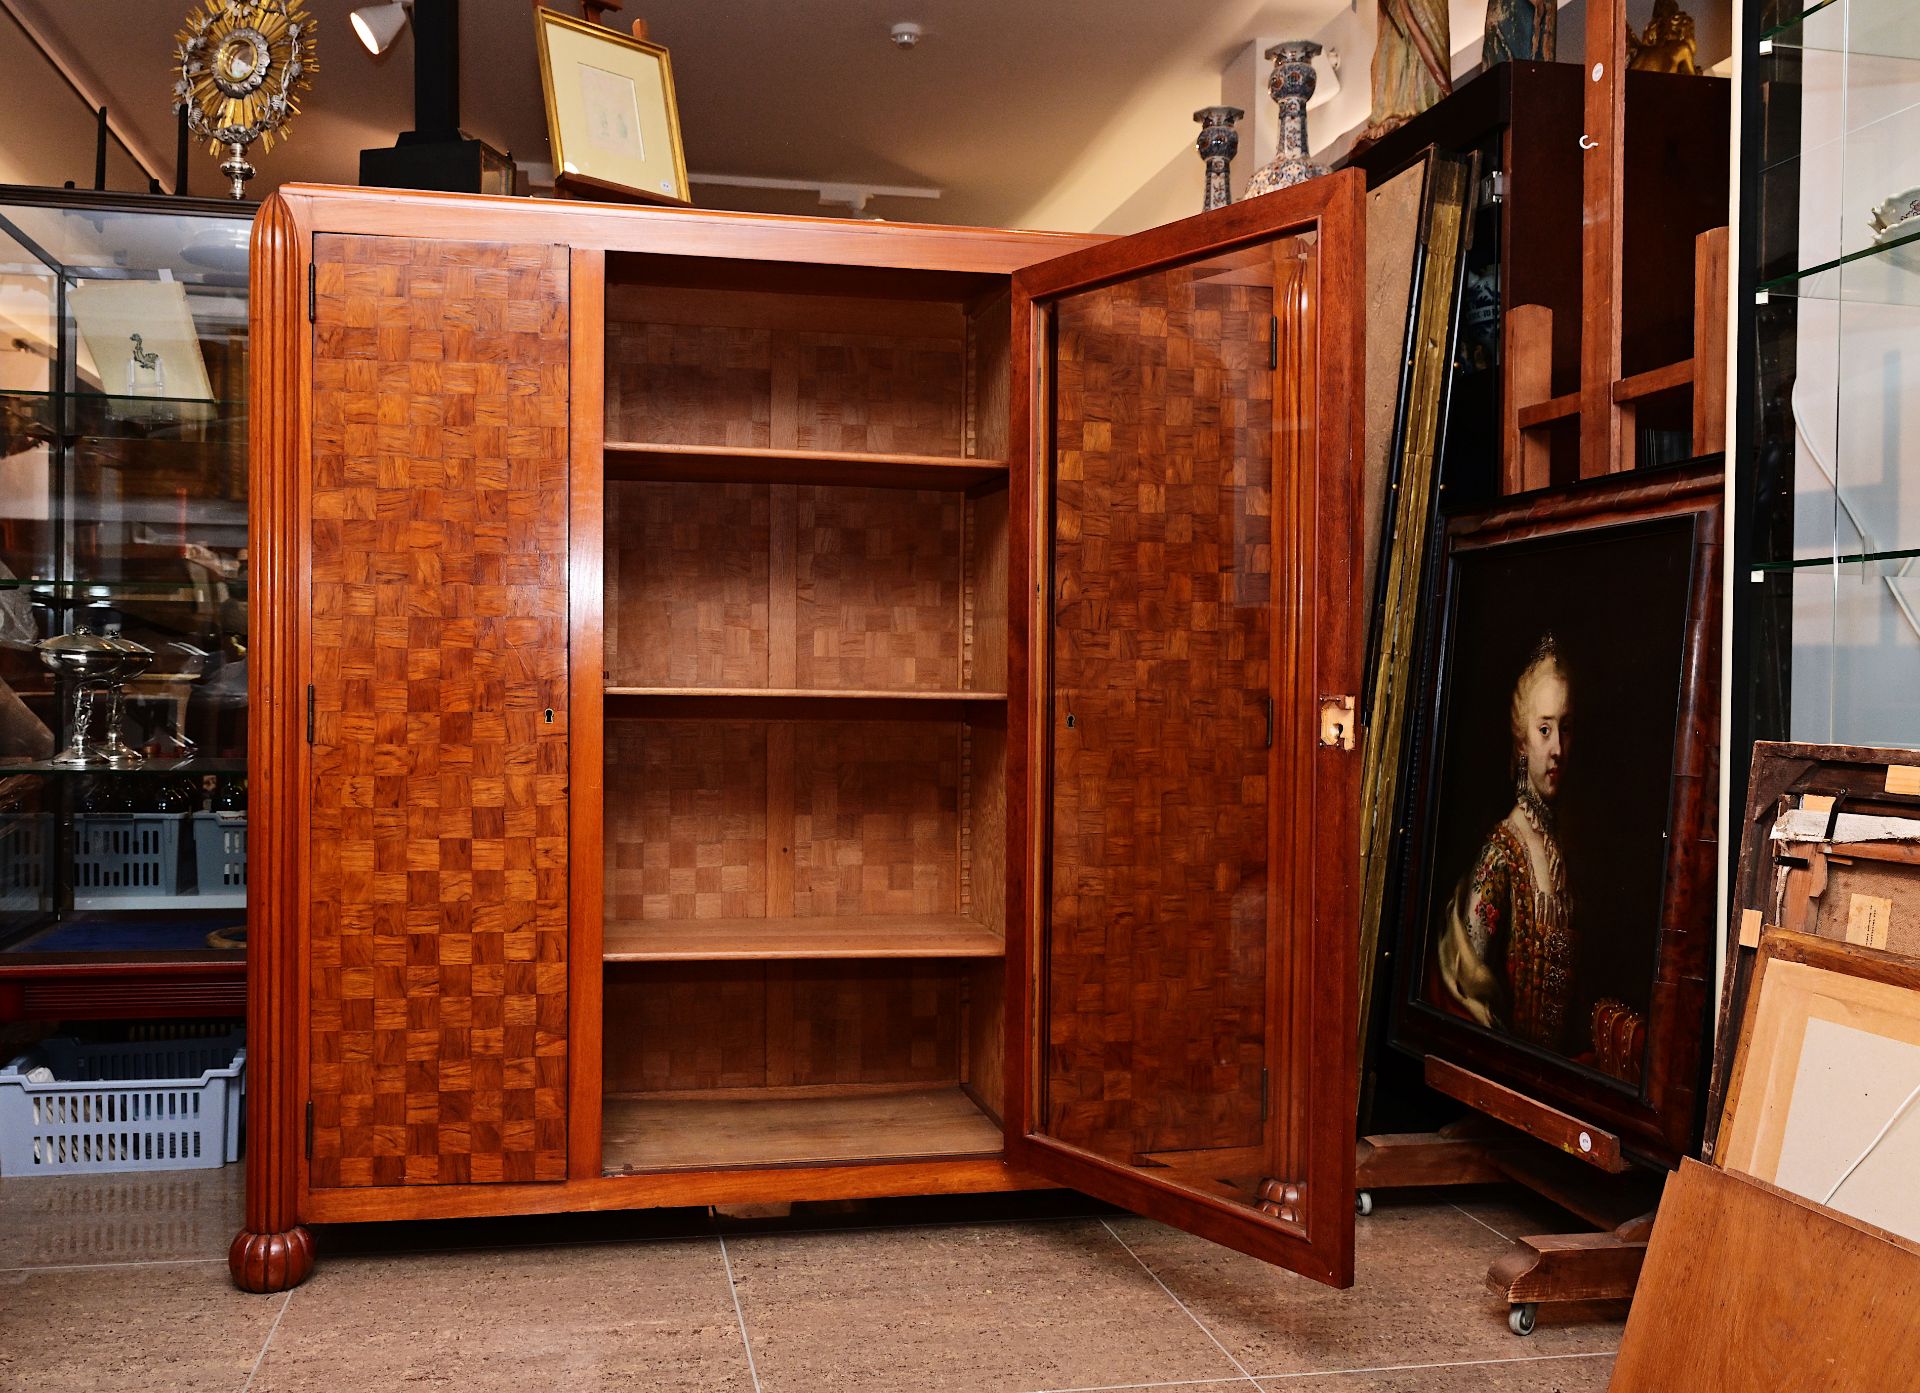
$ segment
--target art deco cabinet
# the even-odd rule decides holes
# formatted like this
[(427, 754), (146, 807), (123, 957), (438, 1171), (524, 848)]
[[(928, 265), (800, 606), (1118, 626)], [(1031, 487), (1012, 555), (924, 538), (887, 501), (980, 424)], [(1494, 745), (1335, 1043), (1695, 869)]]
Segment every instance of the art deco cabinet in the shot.
[(1074, 1186), (1335, 1284), (1351, 1281), (1357, 666), (1361, 176), (1352, 173), (1122, 240), (293, 186), (263, 204), (254, 232), (251, 1090), (247, 1219), (231, 1267), (248, 1290), (290, 1287), (311, 1269), (310, 1223)]

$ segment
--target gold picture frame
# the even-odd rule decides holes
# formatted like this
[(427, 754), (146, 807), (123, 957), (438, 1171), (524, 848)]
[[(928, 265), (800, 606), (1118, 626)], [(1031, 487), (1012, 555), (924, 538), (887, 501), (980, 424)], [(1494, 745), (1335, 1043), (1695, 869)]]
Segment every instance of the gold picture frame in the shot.
[(540, 7), (535, 12), (536, 34), (556, 189), (576, 196), (630, 199), (685, 206), (691, 202), (668, 50), (664, 47)]

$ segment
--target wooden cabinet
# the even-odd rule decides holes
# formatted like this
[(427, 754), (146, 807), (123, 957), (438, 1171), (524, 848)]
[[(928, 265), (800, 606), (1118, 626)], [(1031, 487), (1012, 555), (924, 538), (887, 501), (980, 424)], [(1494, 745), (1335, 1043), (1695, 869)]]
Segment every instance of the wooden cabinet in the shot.
[(289, 186), (263, 206), (255, 231), (255, 611), (252, 1055), (248, 1213), (231, 1265), (248, 1289), (291, 1286), (312, 1266), (306, 1223), (991, 1190), (1067, 1183), (1337, 1284), (1351, 1281), (1354, 980), (1357, 622), (1361, 177), (1354, 173), (1123, 240)]

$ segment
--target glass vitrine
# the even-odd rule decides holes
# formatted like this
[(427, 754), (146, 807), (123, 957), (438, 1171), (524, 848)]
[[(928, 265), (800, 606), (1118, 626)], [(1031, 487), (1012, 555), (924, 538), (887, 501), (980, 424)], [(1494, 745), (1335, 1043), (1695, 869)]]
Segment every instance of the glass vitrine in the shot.
[(241, 970), (245, 901), (247, 477), (246, 454), (248, 206), (155, 197), (106, 199), (64, 191), (0, 188), (0, 805), (0, 1016), (23, 1005), (5, 980), (43, 979), (54, 966), (164, 965), (174, 978), (190, 962)]
[(1744, 254), (1747, 334), (1739, 459), (1745, 657), (1750, 732), (1754, 737), (1855, 744), (1920, 745), (1920, 713), (1911, 696), (1920, 678), (1920, 305), (1920, 29), (1910, 0), (1759, 0), (1749, 8), (1744, 169), (1748, 200)]

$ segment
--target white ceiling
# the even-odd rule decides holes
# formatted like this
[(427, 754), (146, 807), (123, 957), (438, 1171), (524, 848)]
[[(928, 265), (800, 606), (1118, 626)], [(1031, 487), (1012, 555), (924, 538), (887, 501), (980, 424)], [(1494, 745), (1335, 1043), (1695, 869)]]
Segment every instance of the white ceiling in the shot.
[[(1057, 184), (1128, 127), (1167, 131), (1142, 158), (1142, 180), (1195, 134), (1188, 97), (1195, 75), (1209, 81), (1255, 35), (1315, 33), (1353, 0), (679, 0), (631, 0), (618, 19), (647, 18), (654, 39), (670, 48), (690, 171), (945, 189), (939, 201), (877, 199), (868, 213), (904, 220), (1020, 225)], [(308, 0), (319, 22), (320, 70), (290, 140), (257, 157), (256, 194), (286, 179), (355, 182), (359, 148), (389, 144), (411, 121), (412, 49), (406, 34), (379, 60), (367, 56), (346, 24), (354, 0)], [(51, 39), (171, 183), (175, 125), (169, 109), (173, 39), (189, 0), (5, 0)], [(464, 127), (525, 163), (547, 164), (544, 118), (528, 0), (465, 0), (462, 16)], [(695, 185), (695, 201), (710, 206), (821, 212), (813, 195)], [(901, 19), (921, 22), (927, 35), (911, 52), (895, 49), (887, 33)], [(191, 185), (196, 193), (218, 192), (215, 161), (197, 150)]]

